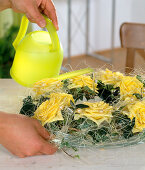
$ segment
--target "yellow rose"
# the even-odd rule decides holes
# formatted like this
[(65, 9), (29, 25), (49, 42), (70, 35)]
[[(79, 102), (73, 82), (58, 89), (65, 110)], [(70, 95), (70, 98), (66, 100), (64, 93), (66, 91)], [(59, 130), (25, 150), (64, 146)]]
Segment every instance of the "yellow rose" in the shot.
[(33, 87), (33, 91), (37, 94), (35, 95), (40, 95), (51, 92), (51, 93), (56, 92), (62, 92), (63, 83), (62, 84), (61, 80), (57, 80), (53, 78), (49, 78), (47, 79), (46, 79), (36, 82)]
[(105, 103), (102, 101), (100, 102), (93, 103), (85, 102), (84, 103), (84, 104), (89, 106), (88, 108), (78, 109), (76, 110), (75, 119), (76, 120), (80, 119), (81, 118), (86, 117), (91, 120), (95, 122), (98, 126), (104, 121), (110, 122), (112, 115), (113, 107), (111, 106), (108, 105), (110, 104)]
[(129, 113), (128, 117), (132, 120), (135, 116), (135, 126), (133, 130), (133, 133), (138, 132), (144, 131), (143, 130), (145, 127), (145, 101), (139, 101), (141, 102), (137, 102), (133, 105), (129, 105), (127, 106), (128, 108)]
[(125, 76), (125, 78), (124, 76), (119, 84), (121, 97), (123, 99), (125, 99), (126, 97), (130, 97), (135, 93), (139, 93), (140, 95), (143, 87), (143, 84), (135, 77)]
[(81, 76), (77, 76), (70, 79), (70, 80), (72, 84), (71, 84), (67, 87), (70, 89), (74, 88), (78, 88), (87, 86), (92, 90), (97, 91), (97, 84), (93, 81), (95, 80), (92, 80), (90, 76), (86, 76), (82, 75)]
[(107, 69), (104, 71), (102, 70), (96, 73), (96, 76), (97, 80), (101, 80), (104, 84), (114, 84), (115, 85), (119, 82), (120, 82), (123, 77), (124, 77), (122, 73), (118, 72), (113, 72)]
[(63, 110), (67, 105), (69, 108), (70, 104), (70, 100), (72, 100), (74, 102), (73, 96), (69, 94), (63, 93), (51, 93), (50, 96), (50, 100), (48, 100), (42, 103), (37, 109), (34, 114), (33, 118), (34, 118), (41, 121), (41, 122), (43, 126), (47, 123), (49, 123), (60, 120), (63, 120), (62, 113), (61, 115), (61, 110)]

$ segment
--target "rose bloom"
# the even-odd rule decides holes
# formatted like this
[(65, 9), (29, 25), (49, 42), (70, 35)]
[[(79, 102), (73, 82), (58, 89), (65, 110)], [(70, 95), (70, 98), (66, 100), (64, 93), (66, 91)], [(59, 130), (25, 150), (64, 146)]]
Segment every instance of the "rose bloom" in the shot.
[(92, 80), (90, 76), (80, 75), (81, 76), (76, 76), (70, 79), (70, 80), (72, 84), (71, 84), (67, 87), (70, 89), (75, 88), (79, 88), (87, 86), (92, 90), (93, 90), (97, 92), (97, 85), (94, 80)]
[(104, 121), (110, 122), (112, 115), (113, 107), (111, 106), (108, 105), (110, 104), (105, 103), (103, 101), (99, 102), (93, 103), (86, 102), (82, 103), (89, 106), (88, 108), (78, 109), (77, 108), (76, 113), (74, 119), (77, 120), (81, 118), (84, 118), (85, 117), (95, 122), (98, 126)]
[(101, 80), (104, 84), (111, 84), (115, 85), (122, 80), (123, 76), (124, 77), (122, 73), (118, 72), (113, 72), (107, 69), (105, 70), (106, 71), (102, 70), (96, 73), (96, 78), (97, 80)]
[(46, 93), (61, 92), (62, 92), (63, 82), (62, 84), (61, 80), (59, 80), (52, 78), (47, 78), (49, 79), (44, 79), (39, 81), (34, 84), (33, 89), (33, 90), (36, 94), (37, 95), (44, 95)]
[(34, 118), (41, 121), (41, 122), (43, 126), (47, 123), (49, 123), (60, 120), (64, 120), (62, 115), (61, 113), (61, 109), (62, 111), (65, 107), (69, 107), (70, 105), (70, 101), (72, 100), (74, 102), (73, 96), (69, 94), (63, 93), (52, 93), (50, 94), (50, 98), (51, 99), (47, 100), (40, 105), (35, 112), (33, 118)]
[(126, 106), (128, 107), (129, 114), (128, 117), (132, 120), (135, 116), (135, 126), (133, 130), (133, 133), (138, 132), (144, 131), (143, 130), (145, 127), (145, 101), (138, 101), (140, 102), (136, 102), (134, 105), (130, 105)]
[(121, 81), (118, 85), (120, 88), (120, 90), (121, 98), (124, 99), (127, 97), (133, 97), (131, 96), (135, 93), (137, 93), (141, 94), (143, 86), (143, 82), (142, 84), (136, 77), (124, 76), (126, 77), (123, 77)]

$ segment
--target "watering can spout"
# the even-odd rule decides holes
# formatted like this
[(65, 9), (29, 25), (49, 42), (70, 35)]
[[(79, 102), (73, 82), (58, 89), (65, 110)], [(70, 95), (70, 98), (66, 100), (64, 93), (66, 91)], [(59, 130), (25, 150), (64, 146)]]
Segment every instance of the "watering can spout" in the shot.
[(22, 17), (22, 19), (19, 31), (17, 36), (13, 43), (13, 46), (15, 49), (16, 50), (20, 42), (26, 34), (29, 22), (29, 21), (25, 15)]

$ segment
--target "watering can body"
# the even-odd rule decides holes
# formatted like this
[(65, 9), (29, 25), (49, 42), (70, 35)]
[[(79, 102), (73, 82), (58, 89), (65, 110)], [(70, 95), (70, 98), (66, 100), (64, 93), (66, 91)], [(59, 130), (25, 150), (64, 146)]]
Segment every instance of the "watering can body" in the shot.
[(46, 27), (48, 31), (49, 32), (43, 31), (37, 31), (31, 32), (25, 36), (27, 30), (28, 24), (28, 20), (25, 15), (22, 20), (21, 26), (17, 37), (13, 44), (16, 50), (16, 52), (12, 67), (11, 68), (10, 73), (13, 79), (20, 84), (27, 87), (31, 87), (37, 81), (47, 78), (56, 77), (59, 75), (62, 63), (63, 57), (63, 50), (61, 45), (55, 28), (52, 23), (49, 19), (45, 17), (47, 25)]

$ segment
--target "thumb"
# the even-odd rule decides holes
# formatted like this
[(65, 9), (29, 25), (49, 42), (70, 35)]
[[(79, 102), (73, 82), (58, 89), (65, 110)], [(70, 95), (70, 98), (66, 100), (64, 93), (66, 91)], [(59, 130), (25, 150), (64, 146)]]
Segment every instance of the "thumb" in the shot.
[(26, 15), (30, 21), (35, 23), (39, 25), (39, 26), (43, 28), (44, 27), (46, 26), (46, 22), (44, 18), (40, 12), (37, 6), (37, 4), (31, 3), (34, 1), (29, 1), (29, 3), (27, 7), (26, 8)]

